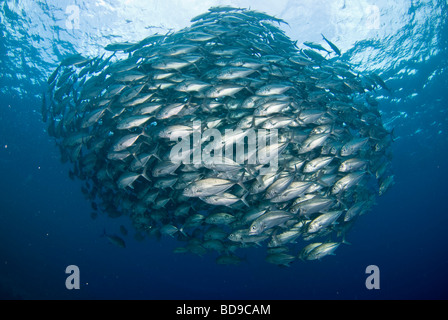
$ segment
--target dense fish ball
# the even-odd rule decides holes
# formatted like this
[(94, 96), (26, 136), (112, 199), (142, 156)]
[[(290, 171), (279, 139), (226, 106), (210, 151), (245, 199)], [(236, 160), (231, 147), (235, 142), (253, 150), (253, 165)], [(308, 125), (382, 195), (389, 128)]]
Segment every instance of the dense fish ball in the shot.
[[(77, 55), (66, 58), (48, 79), (48, 90), (44, 95), (42, 113), (50, 134), (59, 146), (63, 162), (74, 163), (69, 177), (84, 180), (83, 192), (92, 203), (93, 210), (115, 217), (124, 215), (130, 218), (139, 239), (146, 237), (174, 237), (182, 243), (175, 253), (214, 254), (218, 264), (239, 264), (241, 253), (251, 247), (266, 247), (266, 262), (286, 266), (295, 261), (320, 259), (335, 252), (358, 217), (370, 210), (378, 194), (383, 194), (394, 182), (390, 167), (392, 135), (384, 129), (374, 96), (376, 90), (388, 88), (377, 75), (358, 73), (345, 61), (336, 45), (323, 36), (323, 45), (305, 41), (302, 49), (279, 28), (284, 21), (259, 12), (229, 7), (216, 7), (192, 19), (192, 25), (177, 32), (152, 35), (137, 43), (108, 44), (102, 57), (87, 58)], [(108, 236), (124, 247), (124, 240), (117, 236)]]

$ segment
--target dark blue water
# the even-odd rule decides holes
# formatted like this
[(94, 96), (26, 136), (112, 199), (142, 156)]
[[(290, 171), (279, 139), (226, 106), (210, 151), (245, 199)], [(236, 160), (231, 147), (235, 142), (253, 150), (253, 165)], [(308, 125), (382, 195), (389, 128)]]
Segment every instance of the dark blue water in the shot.
[[(33, 19), (33, 6), (27, 1), (7, 1), (1, 3), (0, 80), (0, 299), (22, 298), (27, 299), (448, 299), (448, 291), (448, 64), (447, 1), (434, 1), (427, 4), (406, 4), (384, 9), (383, 29), (391, 30), (394, 21), (404, 25), (393, 34), (379, 33), (342, 50), (363, 70), (376, 70), (387, 82), (393, 93), (379, 92), (383, 97), (380, 103), (384, 121), (393, 129), (397, 139), (393, 146), (393, 168), (396, 184), (383, 196), (378, 199), (373, 211), (359, 218), (346, 240), (352, 244), (340, 246), (335, 256), (326, 257), (320, 261), (295, 262), (289, 268), (266, 264), (264, 250), (247, 250), (246, 262), (236, 266), (217, 265), (213, 254), (203, 256), (176, 254), (172, 252), (180, 243), (167, 237), (137, 241), (129, 220), (125, 217), (113, 219), (100, 216), (92, 221), (90, 203), (82, 195), (80, 182), (68, 179), (70, 165), (60, 163), (60, 154), (41, 121), (39, 96), (49, 75), (53, 70), (64, 49), (69, 52), (81, 43), (67, 44), (75, 37), (61, 28), (60, 18), (64, 16), (66, 4), (51, 2), (36, 2), (47, 16)], [(120, 224), (129, 229), (125, 249), (112, 245), (101, 235), (105, 229), (110, 233), (119, 233)], [(65, 285), (67, 265), (77, 265), (80, 270), (80, 290), (68, 290)], [(365, 285), (368, 265), (377, 265), (380, 271), (380, 290), (368, 290)], [(291, 9), (283, 11), (276, 7), (274, 14), (292, 15), (295, 1), (283, 1), (282, 5)], [(93, 42), (99, 35), (93, 34), (86, 42)], [(194, 11), (192, 16), (205, 10), (201, 7)], [(32, 31), (38, 26), (46, 32)], [(83, 1), (74, 2), (83, 9)], [(268, 6), (262, 6), (261, 10), (268, 12)], [(245, 0), (239, 6), (248, 6)], [(376, 60), (371, 55), (378, 52)]]

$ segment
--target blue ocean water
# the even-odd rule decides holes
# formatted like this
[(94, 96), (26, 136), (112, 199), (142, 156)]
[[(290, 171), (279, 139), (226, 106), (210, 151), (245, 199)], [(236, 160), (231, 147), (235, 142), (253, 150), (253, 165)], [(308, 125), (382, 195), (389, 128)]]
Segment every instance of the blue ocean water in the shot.
[[(448, 162), (448, 28), (447, 1), (397, 1), (392, 4), (386, 1), (334, 1), (330, 7), (323, 1), (219, 1), (193, 1), (188, 5), (180, 1), (76, 1), (1, 1), (0, 6), (0, 211), (0, 299), (12, 299), (319, 299), (448, 299), (448, 204), (447, 200)], [(129, 219), (123, 217), (112, 219), (101, 215), (93, 221), (90, 216), (92, 208), (81, 192), (81, 182), (70, 180), (68, 173), (71, 167), (61, 163), (59, 150), (47, 133), (40, 113), (41, 97), (48, 77), (65, 55), (78, 52), (87, 56), (100, 54), (103, 47), (112, 42), (141, 40), (151, 33), (179, 29), (188, 25), (188, 21), (211, 6), (228, 4), (263, 11), (288, 21), (290, 27), (282, 27), (293, 40), (322, 42), (320, 34), (324, 34), (341, 48), (344, 56), (360, 70), (376, 71), (386, 82), (391, 91), (378, 91), (382, 117), (388, 129), (394, 129), (393, 159), (392, 163), (396, 184), (378, 200), (372, 211), (359, 218), (346, 239), (352, 244), (341, 246), (335, 254), (320, 261), (294, 262), (289, 268), (266, 264), (264, 250), (248, 250), (245, 262), (235, 266), (217, 265), (212, 254), (201, 256), (172, 253), (179, 243), (171, 238), (136, 240)], [(112, 245), (102, 235), (104, 231), (118, 234), (121, 224), (129, 230), (125, 249)], [(81, 289), (67, 290), (65, 268), (76, 264), (80, 271)], [(374, 264), (380, 269), (380, 290), (366, 289), (366, 267)]]

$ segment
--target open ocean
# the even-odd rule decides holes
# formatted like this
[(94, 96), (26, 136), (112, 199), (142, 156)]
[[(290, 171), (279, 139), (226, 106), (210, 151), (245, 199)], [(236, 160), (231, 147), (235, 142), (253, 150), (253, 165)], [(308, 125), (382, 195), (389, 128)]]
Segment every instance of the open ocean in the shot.
[[(252, 299), (256, 300), (337, 299), (448, 299), (448, 4), (447, 0), (399, 1), (372, 0), (302, 1), (296, 0), (258, 1), (102, 0), (98, 1), (76, 0), (2, 0), (0, 7), (0, 299), (144, 299), (153, 300)], [(91, 219), (92, 207), (81, 191), (81, 181), (69, 179), (70, 163), (61, 163), (59, 149), (47, 132), (41, 113), (42, 97), (48, 78), (65, 56), (78, 53), (88, 57), (102, 55), (104, 46), (116, 42), (136, 42), (156, 32), (177, 31), (189, 25), (192, 18), (218, 5), (228, 5), (265, 12), (289, 22), (281, 27), (294, 42), (312, 41), (323, 44), (321, 33), (338, 46), (344, 57), (360, 71), (377, 72), (392, 91), (378, 89), (379, 106), (386, 129), (394, 131), (392, 168), (396, 183), (377, 202), (372, 211), (359, 217), (346, 239), (351, 245), (341, 245), (334, 256), (328, 256), (319, 261), (296, 261), (286, 268), (264, 262), (265, 251), (252, 248), (243, 253), (245, 260), (238, 265), (220, 265), (215, 262), (216, 255), (208, 253), (203, 256), (173, 253), (179, 242), (167, 236), (137, 241), (129, 217), (110, 218), (101, 214), (95, 219)], [(80, 272), (80, 290), (66, 289), (68, 265), (77, 265)], [(121, 224), (129, 231), (124, 249), (112, 244), (101, 234), (120, 234)], [(378, 266), (380, 288), (368, 290), (366, 268), (371, 265)]]

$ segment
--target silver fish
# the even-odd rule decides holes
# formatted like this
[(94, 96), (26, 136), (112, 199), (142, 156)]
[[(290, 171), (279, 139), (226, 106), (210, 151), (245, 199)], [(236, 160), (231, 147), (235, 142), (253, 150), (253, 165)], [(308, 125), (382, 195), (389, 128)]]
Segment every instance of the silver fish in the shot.
[(345, 176), (336, 182), (331, 190), (332, 194), (338, 194), (349, 189), (353, 186), (357, 184), (364, 176), (367, 173), (363, 171), (355, 171), (357, 172), (350, 173)]
[(317, 171), (323, 168), (329, 164), (331, 163), (334, 158), (335, 157), (318, 157), (320, 158), (316, 158), (310, 161), (304, 166), (303, 171), (303, 172), (308, 173), (316, 172)]
[(235, 221), (237, 219), (232, 215), (228, 213), (220, 212), (219, 213), (215, 213), (208, 216), (205, 220), (205, 222), (209, 224), (213, 224), (220, 225), (220, 224), (224, 225), (228, 225)]
[(122, 130), (130, 129), (142, 126), (144, 124), (150, 119), (152, 118), (152, 116), (142, 115), (136, 115), (138, 116), (133, 116), (125, 119), (121, 121), (117, 124), (117, 129)]
[(284, 253), (272, 253), (274, 254), (270, 254), (264, 259), (268, 262), (274, 264), (283, 266), (287, 266), (296, 259), (296, 257), (292, 255)]
[(323, 145), (330, 135), (331, 134), (326, 133), (322, 133), (324, 134), (313, 135), (304, 141), (299, 150), (299, 154), (301, 154), (309, 152)]
[(330, 243), (324, 243), (318, 246), (309, 252), (305, 259), (308, 260), (319, 260), (325, 256), (330, 255), (334, 255), (335, 250), (340, 246), (340, 243), (332, 242), (328, 242)]
[(344, 212), (340, 210), (336, 211), (333, 211), (325, 213), (320, 215), (316, 218), (309, 224), (307, 232), (310, 233), (315, 233), (321, 230), (322, 229), (327, 227), (334, 223), (341, 215)]
[(274, 84), (269, 84), (262, 87), (256, 91), (256, 94), (260, 96), (280, 95), (284, 93), (293, 87), (294, 86), (290, 83), (272, 83)]
[(223, 179), (215, 178), (207, 178), (202, 180), (196, 181), (187, 186), (184, 191), (182, 195), (189, 197), (205, 197), (214, 195), (219, 193), (224, 192), (232, 187), (235, 183), (231, 181)]
[(345, 144), (344, 145), (341, 150), (341, 156), (345, 157), (346, 156), (352, 155), (358, 152), (361, 148), (365, 146), (369, 139), (370, 138), (355, 138)]

